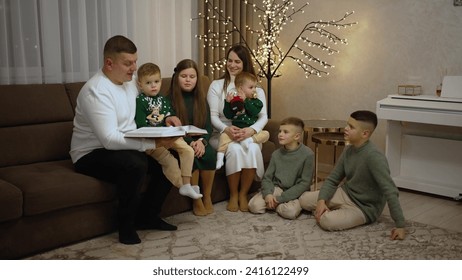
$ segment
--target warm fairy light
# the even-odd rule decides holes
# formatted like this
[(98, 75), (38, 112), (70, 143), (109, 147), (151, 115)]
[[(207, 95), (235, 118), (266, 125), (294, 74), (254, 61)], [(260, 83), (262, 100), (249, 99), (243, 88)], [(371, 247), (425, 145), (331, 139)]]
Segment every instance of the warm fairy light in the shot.
[[(208, 16), (199, 13), (197, 19), (212, 19), (218, 24), (229, 26), (226, 31), (216, 32), (208, 30), (207, 34), (197, 35), (195, 37), (203, 42), (203, 48), (218, 48), (227, 49), (231, 34), (237, 32), (241, 38), (241, 42), (247, 46), (255, 60), (260, 76), (270, 79), (280, 75), (279, 68), (287, 57), (291, 59), (304, 71), (306, 77), (313, 75), (321, 77), (329, 74), (328, 69), (335, 67), (326, 61), (311, 54), (309, 48), (317, 48), (329, 56), (339, 53), (330, 45), (347, 44), (347, 40), (336, 35), (330, 29), (339, 30), (357, 24), (357, 22), (346, 22), (347, 18), (355, 12), (348, 12), (341, 19), (327, 21), (323, 20), (312, 21), (306, 24), (287, 51), (283, 51), (279, 45), (278, 39), (283, 28), (288, 22), (292, 22), (296, 14), (305, 12), (304, 10), (309, 4), (308, 2), (296, 8), (291, 0), (279, 1), (275, 0), (262, 0), (262, 8), (248, 0), (241, 1), (252, 8), (258, 15), (258, 30), (246, 25), (245, 30), (240, 30), (231, 18), (224, 16), (224, 12), (213, 6), (213, 1), (204, 0), (209, 12)], [(212, 72), (223, 70), (227, 59), (224, 58), (214, 63), (205, 64)], [(255, 48), (251, 48), (251, 43), (246, 41), (244, 36), (247, 31), (256, 36)], [(316, 41), (317, 38), (322, 38), (322, 42)], [(297, 55), (291, 53), (299, 53)]]

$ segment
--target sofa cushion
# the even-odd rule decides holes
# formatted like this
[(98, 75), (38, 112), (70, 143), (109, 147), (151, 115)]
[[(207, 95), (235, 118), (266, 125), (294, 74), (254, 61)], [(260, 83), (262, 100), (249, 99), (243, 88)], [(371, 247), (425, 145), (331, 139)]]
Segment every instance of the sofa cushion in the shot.
[(114, 200), (116, 197), (116, 190), (114, 186), (91, 177), (75, 172), (71, 160), (63, 160), (61, 161), (47, 162), (18, 166), (0, 168), (0, 178), (13, 184), (19, 188), (23, 193), (24, 201), (23, 211), (26, 216), (34, 215), (51, 211), (75, 206)]
[(0, 111), (2, 115), (0, 121), (0, 167), (22, 164), (28, 164), (38, 162), (65, 159), (69, 158), (70, 141), (72, 132), (72, 123), (74, 115), (70, 101), (63, 84), (38, 84), (36, 85), (0, 85)]
[(0, 85), (0, 112), (2, 112), (2, 116), (0, 119), (0, 127), (7, 127), (25, 125), (66, 121), (72, 120), (74, 115), (64, 85), (60, 84), (39, 84), (35, 85)]
[(77, 97), (82, 87), (84, 86), (85, 82), (75, 82), (73, 83), (68, 83), (64, 84), (65, 87), (69, 98), (71, 103), (72, 108), (75, 114), (75, 110)]
[(14, 127), (0, 127), (0, 167), (28, 164), (47, 161), (69, 159), (70, 144), (73, 125), (71, 120), (66, 122), (59, 122), (44, 124), (25, 125)]
[(22, 192), (15, 186), (5, 181), (0, 179), (0, 222), (6, 221), (19, 218), (22, 216), (23, 200)]

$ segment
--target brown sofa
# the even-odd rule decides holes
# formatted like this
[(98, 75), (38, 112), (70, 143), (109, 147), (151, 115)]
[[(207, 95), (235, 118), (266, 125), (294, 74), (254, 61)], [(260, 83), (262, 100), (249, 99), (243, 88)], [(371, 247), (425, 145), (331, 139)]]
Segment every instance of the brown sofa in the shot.
[[(24, 85), (0, 85), (0, 259), (17, 259), (65, 245), (108, 233), (115, 230), (116, 191), (113, 185), (75, 172), (69, 154), (76, 97), (84, 82), (79, 83)], [(191, 200), (179, 195), (176, 187), (172, 189), (163, 207), (162, 216), (167, 216), (191, 210)], [(224, 201), (229, 196), (223, 169), (217, 171), (212, 194), (214, 202)], [(269, 120), (266, 128), (271, 134), (270, 141), (264, 144), (263, 150), (265, 165), (268, 161), (277, 144), (278, 122)], [(168, 88), (169, 79), (163, 79), (163, 89)], [(209, 80), (203, 76), (205, 89), (209, 87)], [(257, 182), (252, 190), (259, 188)]]

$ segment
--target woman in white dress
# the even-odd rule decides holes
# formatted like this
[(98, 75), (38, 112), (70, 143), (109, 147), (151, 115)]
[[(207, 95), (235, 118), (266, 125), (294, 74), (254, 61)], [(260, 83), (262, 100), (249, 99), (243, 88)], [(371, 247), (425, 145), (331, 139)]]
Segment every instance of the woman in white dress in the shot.
[(258, 121), (253, 125), (242, 129), (232, 125), (230, 119), (227, 119), (223, 113), (226, 95), (234, 93), (234, 79), (236, 75), (243, 71), (256, 75), (249, 50), (244, 46), (240, 45), (236, 45), (228, 50), (227, 57), (226, 70), (224, 75), (221, 79), (212, 81), (207, 96), (211, 114), (211, 120), (214, 131), (210, 140), (210, 144), (217, 150), (219, 135), (225, 132), (234, 142), (230, 143), (225, 155), (225, 167), (230, 193), (230, 199), (227, 206), (227, 210), (234, 212), (239, 211), (248, 212), (248, 192), (252, 184), (255, 179), (259, 180), (263, 177), (264, 169), (261, 148), (261, 144), (252, 143), (241, 146), (240, 141), (244, 140), (261, 131), (268, 122), (265, 93), (261, 87), (257, 87), (257, 98), (263, 102), (263, 107), (258, 116)]

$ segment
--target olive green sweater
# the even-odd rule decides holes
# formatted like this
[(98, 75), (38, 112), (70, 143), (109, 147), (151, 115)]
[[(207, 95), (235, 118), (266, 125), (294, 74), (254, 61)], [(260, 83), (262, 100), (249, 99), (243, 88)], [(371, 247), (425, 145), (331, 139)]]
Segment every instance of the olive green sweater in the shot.
[(398, 228), (404, 227), (405, 221), (399, 201), (399, 192), (391, 177), (387, 160), (383, 154), (378, 150), (372, 142), (368, 141), (358, 148), (351, 146), (346, 147), (339, 159), (335, 167), (324, 183), (319, 194), (318, 200), (324, 200), (328, 201), (334, 194), (341, 181), (345, 178), (345, 182), (342, 186), (343, 190), (347, 193), (351, 200), (362, 210), (366, 217), (368, 223), (374, 222), (381, 214), (386, 203), (388, 204), (391, 216)]
[(264, 198), (269, 194), (273, 194), (275, 186), (279, 187), (283, 190), (283, 194), (275, 199), (280, 203), (284, 203), (293, 200), (298, 199), (302, 193), (308, 190), (312, 181), (314, 161), (314, 154), (311, 149), (304, 145), (300, 144), (295, 150), (288, 150), (282, 147), (273, 152), (271, 159), (262, 181), (262, 194)]

